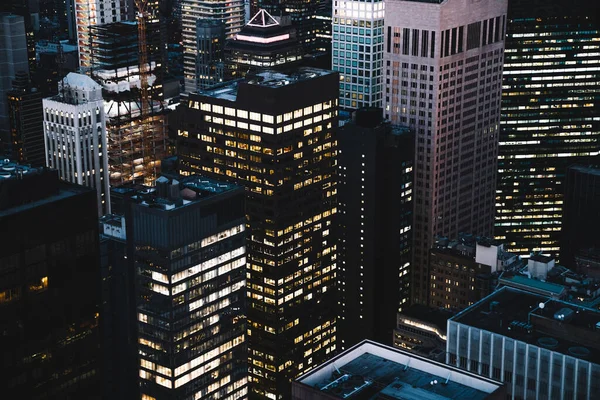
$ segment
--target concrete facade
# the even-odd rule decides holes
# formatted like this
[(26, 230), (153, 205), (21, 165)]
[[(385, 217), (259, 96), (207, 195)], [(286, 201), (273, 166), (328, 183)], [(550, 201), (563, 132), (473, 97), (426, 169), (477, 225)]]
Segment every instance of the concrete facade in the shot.
[(507, 0), (451, 0), (443, 1), (391, 0), (386, 5), (384, 60), (385, 75), (384, 116), (394, 124), (411, 127), (416, 134), (414, 238), (415, 244), (413, 257), (412, 298), (416, 304), (426, 304), (428, 300), (428, 284), (430, 277), (427, 265), (428, 250), (437, 234), (455, 238), (459, 232), (471, 232), (476, 235), (491, 236), (493, 227), (501, 88)]

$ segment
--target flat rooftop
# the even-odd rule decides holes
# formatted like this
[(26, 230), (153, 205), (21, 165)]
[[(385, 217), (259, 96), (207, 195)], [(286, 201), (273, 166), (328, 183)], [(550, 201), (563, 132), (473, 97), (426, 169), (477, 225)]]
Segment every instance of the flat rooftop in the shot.
[(333, 71), (307, 67), (300, 67), (287, 72), (275, 71), (264, 71), (245, 79), (222, 84), (212, 89), (200, 91), (199, 94), (212, 97), (223, 99), (230, 101), (236, 101), (237, 97), (238, 88), (240, 84), (245, 84), (271, 88), (277, 88), (291, 85), (318, 77), (337, 73)]
[(223, 193), (234, 190), (242, 190), (240, 186), (223, 181), (219, 181), (198, 175), (175, 178), (169, 178), (162, 176), (157, 179), (155, 187), (137, 187), (129, 192), (133, 192), (131, 198), (137, 204), (151, 208), (158, 208), (167, 211), (179, 208), (198, 201)]
[(600, 320), (600, 311), (566, 302), (546, 296), (508, 287), (504, 287), (449, 319), (455, 322), (491, 332), (570, 356), (588, 360), (594, 363), (600, 364), (600, 331), (596, 328)]
[(370, 341), (364, 341), (326, 363), (298, 378), (295, 384), (309, 386), (310, 390), (324, 393), (335, 398), (357, 400), (390, 399), (415, 400), (434, 400), (463, 399), (476, 400), (485, 399), (492, 393), (502, 387), (501, 383), (440, 363), (407, 352)]

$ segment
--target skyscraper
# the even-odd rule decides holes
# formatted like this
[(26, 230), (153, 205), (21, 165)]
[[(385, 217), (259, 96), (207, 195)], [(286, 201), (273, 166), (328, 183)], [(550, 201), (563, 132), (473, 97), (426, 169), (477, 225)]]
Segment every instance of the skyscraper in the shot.
[[(297, 32), (299, 42), (303, 50), (303, 54), (311, 54), (317, 52), (322, 52), (323, 42), (318, 36), (322, 31), (322, 20), (316, 17), (322, 12), (322, 8), (327, 5), (327, 0), (288, 0), (284, 1), (268, 0), (250, 0), (250, 10), (252, 15), (256, 14), (259, 10), (263, 9), (277, 18), (284, 16), (290, 18), (292, 24)], [(331, 16), (331, 6), (328, 9), (328, 15)]]
[(87, 186), (96, 190), (97, 195), (98, 215), (110, 213), (109, 171), (108, 164), (106, 123), (102, 93), (102, 87), (86, 75), (70, 73), (61, 81), (58, 95), (43, 100), (44, 136), (46, 165), (58, 171), (62, 180)]
[(213, 85), (223, 82), (225, 75), (224, 49), (225, 45), (225, 23), (218, 20), (207, 20), (197, 19), (197, 41), (196, 46), (197, 50), (196, 69), (196, 77), (199, 88), (204, 89), (210, 88)]
[(75, 4), (76, 37), (79, 53), (79, 66), (85, 69), (91, 67), (90, 60), (92, 51), (90, 33), (90, 28), (93, 26), (121, 21), (122, 13), (122, 0), (73, 0)]
[(6, 13), (0, 13), (0, 117), (0, 152), (9, 146), (10, 140), (9, 125), (10, 127), (7, 93), (12, 87), (12, 82), (15, 77), (17, 72), (22, 71), (29, 74), (28, 65), (28, 54), (26, 38), (25, 26), (23, 17)]
[(280, 23), (265, 10), (261, 10), (256, 14), (250, 20), (234, 38), (226, 43), (225, 52), (227, 74), (234, 78), (243, 77), (247, 74), (269, 69), (288, 69), (302, 61), (302, 50), (298, 41), (295, 28), (289, 24)]
[(336, 131), (338, 123), (338, 74), (330, 71), (302, 68), (289, 73), (263, 72), (245, 81), (226, 84), (212, 90), (191, 95), (183, 105), (183, 123), (179, 128), (178, 152), (183, 173), (197, 173), (238, 183), (246, 188), (246, 210), (249, 235), (247, 277), (248, 298), (247, 305), (251, 391), (251, 398), (290, 399), (290, 380), (326, 360), (336, 351), (336, 300), (337, 246), (334, 232), (337, 209), (337, 152)]
[(119, 185), (133, 181), (151, 185), (160, 172), (160, 162), (167, 155), (166, 108), (163, 91), (164, 61), (164, 26), (156, 18), (147, 21), (147, 56), (148, 64), (147, 79), (149, 96), (146, 115), (142, 115), (142, 102), (139, 88), (141, 83), (139, 71), (138, 30), (136, 22), (120, 22), (90, 27), (90, 34), (93, 50), (90, 62), (90, 76), (102, 86), (105, 105), (110, 177), (111, 186)]
[(8, 162), (0, 162), (0, 255), (0, 351), (3, 361), (0, 365), (2, 377), (2, 397), (9, 399), (44, 399), (57, 398), (100, 399), (100, 362), (101, 354), (99, 332), (100, 279), (96, 196), (92, 189), (59, 181), (58, 172), (45, 169), (34, 169)]
[(340, 109), (355, 109), (363, 107), (381, 107), (383, 87), (384, 17), (385, 3), (380, 0), (358, 1), (348, 0), (334, 1), (332, 32), (332, 70), (340, 72)]
[(173, 178), (159, 177), (155, 188), (132, 191), (127, 202), (122, 232), (126, 232), (127, 258), (133, 261), (136, 273), (137, 348), (141, 399), (201, 400), (218, 398), (232, 400), (246, 398), (248, 390), (248, 372), (246, 342), (246, 324), (243, 315), (246, 292), (246, 238), (243, 188), (232, 184), (195, 176)]
[(194, 92), (201, 89), (201, 83), (197, 75), (198, 73), (197, 64), (200, 58), (202, 49), (198, 48), (198, 21), (208, 21), (213, 20), (225, 24), (225, 35), (227, 39), (232, 38), (244, 26), (244, 4), (243, 0), (235, 0), (231, 1), (219, 0), (215, 2), (208, 0), (181, 0), (182, 16), (182, 29), (184, 68), (185, 92)]
[(497, 195), (496, 237), (506, 243), (507, 249), (525, 256), (535, 251), (558, 254), (560, 249), (565, 180), (568, 166), (577, 163), (588, 164), (600, 158), (600, 60), (598, 56), (600, 35), (600, 10), (598, 2), (559, 0), (549, 1), (511, 0), (509, 4), (506, 45)]
[(17, 73), (12, 86), (12, 90), (8, 92), (9, 114), (10, 124), (10, 159), (22, 164), (28, 164), (34, 167), (40, 167), (45, 165), (43, 130), (42, 99), (42, 94), (34, 86), (33, 88), (27, 72), (21, 71)]
[(391, 344), (397, 313), (403, 310), (410, 298), (410, 280), (412, 208), (413, 187), (414, 135), (406, 128), (395, 129), (383, 121), (380, 108), (356, 110), (353, 120), (341, 127), (338, 137), (339, 155), (339, 245), (340, 267), (338, 271), (338, 290), (340, 294), (340, 318), (338, 322), (338, 333), (341, 348), (346, 349), (365, 339), (375, 340), (380, 343)]
[(413, 303), (427, 304), (430, 275), (427, 258), (436, 235), (456, 237), (460, 231), (491, 237), (493, 226), (499, 128), (501, 85), (507, 1), (483, 0), (476, 2), (468, 0), (392, 0), (386, 3), (385, 36), (385, 80), (384, 115), (394, 124), (410, 127), (416, 133), (415, 190), (413, 267), (411, 289)]

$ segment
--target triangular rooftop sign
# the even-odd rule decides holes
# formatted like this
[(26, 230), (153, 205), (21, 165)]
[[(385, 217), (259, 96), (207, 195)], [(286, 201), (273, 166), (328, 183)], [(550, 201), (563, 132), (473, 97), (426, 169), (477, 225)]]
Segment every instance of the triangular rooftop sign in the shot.
[(260, 27), (267, 27), (279, 25), (279, 24), (266, 10), (262, 9), (248, 22), (247, 26)]

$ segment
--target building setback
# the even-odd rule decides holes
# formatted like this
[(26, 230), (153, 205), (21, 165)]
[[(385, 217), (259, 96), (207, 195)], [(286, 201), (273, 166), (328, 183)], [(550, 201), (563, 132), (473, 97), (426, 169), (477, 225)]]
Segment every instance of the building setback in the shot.
[(506, 244), (508, 250), (528, 257), (531, 252), (554, 253), (562, 263), (560, 243), (565, 196), (567, 167), (576, 164), (600, 163), (600, 59), (598, 55), (598, 42), (600, 38), (600, 3), (583, 0), (555, 0), (550, 2), (538, 0), (511, 0), (509, 3), (503, 83), (501, 129), (500, 138), (495, 236)]
[(354, 114), (353, 121), (347, 123), (341, 128), (338, 136), (339, 156), (339, 251), (341, 263), (338, 273), (338, 290), (340, 294), (340, 314), (338, 331), (341, 349), (346, 349), (365, 339), (391, 345), (392, 332), (396, 324), (396, 314), (407, 305), (410, 297), (409, 278), (411, 255), (412, 193), (414, 136), (406, 129), (395, 129), (382, 120), (381, 109), (359, 109)]
[(100, 277), (96, 196), (93, 190), (81, 186), (59, 181), (58, 173), (44, 168), (34, 169), (8, 162), (0, 162), (0, 304), (0, 351), (3, 361), (0, 367), (2, 378), (2, 397), (9, 399), (55, 399), (60, 398), (101, 399), (101, 356), (99, 328)]
[(430, 272), (427, 266), (428, 254), (436, 235), (456, 237), (460, 231), (490, 237), (493, 229), (499, 128), (501, 85), (507, 0), (485, 0), (477, 2), (465, 0), (390, 0), (386, 4), (384, 60), (385, 74), (384, 114), (392, 123), (411, 128), (416, 133), (415, 188), (413, 269), (411, 287), (413, 303), (428, 304)]
[(111, 212), (110, 201), (108, 166), (106, 124), (102, 94), (102, 87), (87, 76), (70, 72), (61, 82), (58, 95), (43, 100), (44, 135), (46, 165), (52, 168), (57, 169), (62, 180), (90, 187), (96, 190), (99, 216)]
[(600, 325), (600, 314), (598, 310), (581, 307), (544, 296), (511, 288), (504, 287), (448, 320), (446, 363), (506, 383), (508, 399), (553, 398), (578, 399), (595, 399), (600, 388)]
[(213, 90), (190, 95), (188, 101), (182, 105), (183, 122), (178, 131), (178, 150), (181, 173), (201, 173), (216, 179), (225, 179), (246, 187), (246, 210), (249, 233), (248, 262), (248, 314), (251, 397), (286, 399), (290, 397), (290, 380), (328, 359), (336, 349), (336, 295), (337, 249), (334, 234), (337, 206), (337, 153), (336, 130), (338, 123), (338, 75), (334, 72), (302, 67), (289, 73), (261, 72), (254, 78), (227, 84)]
[[(134, 264), (132, 269), (115, 260), (126, 271), (120, 272), (122, 282), (128, 282), (127, 271), (135, 271), (135, 304), (137, 315), (137, 347), (139, 386), (141, 399), (200, 400), (218, 398), (231, 400), (246, 398), (248, 390), (248, 376), (246, 342), (246, 323), (243, 317), (246, 294), (246, 237), (244, 207), (244, 191), (242, 187), (195, 175), (186, 177), (158, 177), (156, 187), (130, 191), (125, 202), (125, 218), (104, 218), (103, 235), (113, 239), (117, 249), (122, 248), (118, 243), (125, 242), (127, 259)], [(124, 314), (116, 313), (128, 331), (130, 318), (127, 309)], [(130, 355), (123, 355), (123, 360), (129, 360)], [(112, 340), (117, 346), (120, 340)]]
[(332, 38), (332, 70), (340, 72), (340, 109), (355, 109), (363, 107), (382, 107), (383, 79), (384, 26), (385, 2), (380, 0), (358, 1), (350, 0), (348, 1), (335, 1), (333, 9)]

